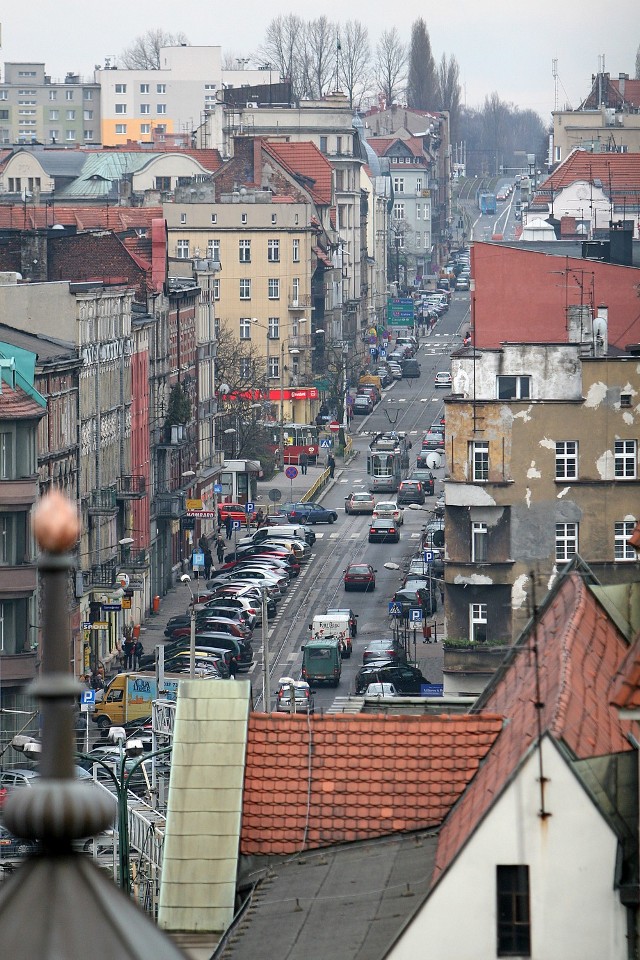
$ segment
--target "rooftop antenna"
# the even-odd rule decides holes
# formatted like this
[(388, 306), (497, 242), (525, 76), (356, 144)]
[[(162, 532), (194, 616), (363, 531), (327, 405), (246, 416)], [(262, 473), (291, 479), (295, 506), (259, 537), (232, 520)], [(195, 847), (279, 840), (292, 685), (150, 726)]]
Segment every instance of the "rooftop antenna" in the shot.
[(554, 58), (552, 61), (552, 73), (554, 80), (554, 112), (558, 110), (558, 59)]

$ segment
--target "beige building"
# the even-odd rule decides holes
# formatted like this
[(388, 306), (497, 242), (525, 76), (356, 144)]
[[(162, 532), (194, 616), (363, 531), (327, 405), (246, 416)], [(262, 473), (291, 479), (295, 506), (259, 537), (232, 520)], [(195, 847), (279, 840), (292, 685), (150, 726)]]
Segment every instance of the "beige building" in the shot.
[(559, 570), (578, 553), (603, 584), (629, 583), (638, 579), (638, 554), (626, 543), (640, 515), (638, 441), (640, 378), (638, 356), (588, 356), (585, 344), (504, 344), (502, 349), (460, 353), (452, 359), (453, 393), (446, 401), (447, 463), (445, 524), (447, 552), (445, 566), (447, 637), (481, 643), (510, 642), (523, 628)]

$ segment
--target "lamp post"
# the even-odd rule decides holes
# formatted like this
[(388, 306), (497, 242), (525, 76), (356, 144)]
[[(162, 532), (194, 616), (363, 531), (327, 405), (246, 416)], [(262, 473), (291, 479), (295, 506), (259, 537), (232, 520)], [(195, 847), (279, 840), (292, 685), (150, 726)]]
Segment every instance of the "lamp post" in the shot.
[(237, 436), (236, 438), (237, 432), (236, 428), (228, 428), (224, 430), (224, 434), (230, 436), (232, 443), (232, 459), (237, 459)]
[(191, 599), (190, 606), (190, 679), (195, 679), (195, 645), (196, 623), (195, 598), (191, 585), (191, 577), (187, 574), (183, 574), (180, 579), (182, 583), (185, 583), (188, 587)]

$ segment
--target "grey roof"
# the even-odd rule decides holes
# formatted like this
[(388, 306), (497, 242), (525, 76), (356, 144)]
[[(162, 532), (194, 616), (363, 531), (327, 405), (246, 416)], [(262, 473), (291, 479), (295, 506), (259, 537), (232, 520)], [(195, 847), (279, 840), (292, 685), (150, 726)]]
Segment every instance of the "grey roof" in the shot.
[(254, 872), (240, 879), (250, 883), (262, 878), (252, 897), (250, 906), (230, 930), (214, 954), (215, 960), (271, 960), (275, 955), (284, 960), (324, 960), (333, 956), (345, 960), (381, 960), (406, 923), (423, 903), (429, 887), (438, 838), (425, 832), (323, 849), (284, 859), (260, 858), (250, 861)]
[(35, 157), (47, 174), (53, 177), (75, 177), (79, 175), (86, 160), (86, 153), (70, 149), (20, 149), (15, 151), (14, 155), (24, 152)]
[(22, 331), (5, 324), (0, 323), (0, 341), (36, 354), (39, 364), (57, 360), (64, 362), (72, 361), (78, 359), (78, 351), (77, 346), (71, 343), (48, 337), (42, 334), (33, 334)]
[(114, 152), (84, 154), (84, 163), (75, 180), (57, 194), (57, 199), (88, 198), (100, 198), (116, 194), (118, 182), (127, 176), (137, 172), (159, 156), (166, 156), (166, 154), (118, 151)]

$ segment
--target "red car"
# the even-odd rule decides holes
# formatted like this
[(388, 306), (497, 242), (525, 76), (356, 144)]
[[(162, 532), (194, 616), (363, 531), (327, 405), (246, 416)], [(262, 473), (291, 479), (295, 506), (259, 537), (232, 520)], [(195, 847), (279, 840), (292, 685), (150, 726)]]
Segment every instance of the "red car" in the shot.
[(256, 510), (248, 515), (243, 504), (235, 503), (220, 503), (219, 508), (220, 518), (223, 524), (228, 516), (233, 520), (237, 520), (244, 524), (248, 522), (255, 522), (256, 518)]
[(365, 591), (374, 590), (376, 585), (375, 571), (370, 564), (356, 563), (350, 563), (344, 572), (344, 585), (345, 591), (360, 589)]

